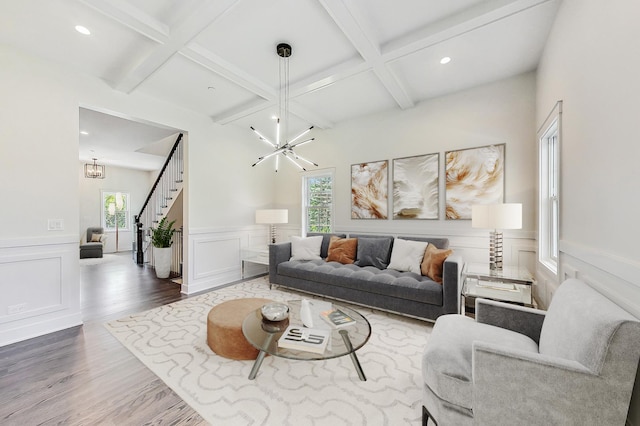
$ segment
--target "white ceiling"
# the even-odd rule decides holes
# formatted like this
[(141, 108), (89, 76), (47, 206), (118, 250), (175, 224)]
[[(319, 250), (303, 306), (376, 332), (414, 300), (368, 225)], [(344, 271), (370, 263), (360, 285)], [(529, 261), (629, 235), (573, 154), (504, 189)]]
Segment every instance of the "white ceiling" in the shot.
[[(280, 41), (290, 43), (294, 51), (290, 59), (290, 130), (292, 134), (311, 125), (324, 129), (355, 117), (392, 109), (407, 109), (427, 99), (530, 71), (536, 68), (560, 0), (151, 0), (21, 0), (0, 2), (0, 41), (103, 79), (116, 90), (126, 93), (141, 92), (207, 115), (216, 123), (263, 129), (274, 129), (271, 117), (277, 114), (279, 60), (275, 47)], [(83, 36), (73, 29), (79, 23), (92, 31), (91, 36)], [(448, 65), (440, 65), (443, 55), (453, 58)], [(139, 142), (123, 147), (141, 149)], [(81, 114), (81, 126), (85, 126), (84, 116), (93, 114)]]

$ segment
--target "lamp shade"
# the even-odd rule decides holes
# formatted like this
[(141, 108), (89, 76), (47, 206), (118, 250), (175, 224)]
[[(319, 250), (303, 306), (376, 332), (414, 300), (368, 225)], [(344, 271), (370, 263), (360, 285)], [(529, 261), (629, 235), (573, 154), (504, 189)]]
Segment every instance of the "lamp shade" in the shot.
[(255, 216), (255, 222), (258, 224), (273, 224), (288, 223), (288, 209), (261, 209), (256, 211)]
[(522, 229), (522, 204), (518, 203), (506, 203), (504, 204), (498, 204), (476, 205), (472, 205), (472, 228), (501, 229)]

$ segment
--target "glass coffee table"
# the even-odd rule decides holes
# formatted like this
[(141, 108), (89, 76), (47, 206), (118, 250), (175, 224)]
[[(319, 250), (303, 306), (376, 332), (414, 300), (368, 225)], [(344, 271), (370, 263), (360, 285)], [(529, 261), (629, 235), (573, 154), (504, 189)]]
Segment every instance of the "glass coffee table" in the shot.
[[(326, 350), (322, 353), (313, 352), (283, 348), (278, 346), (278, 340), (288, 325), (302, 325), (300, 314), (301, 300), (284, 302), (289, 306), (289, 316), (288, 321), (275, 322), (265, 321), (262, 316), (260, 308), (252, 312), (243, 321), (242, 330), (245, 337), (249, 343), (260, 351), (249, 376), (250, 381), (255, 378), (266, 355), (271, 355), (296, 360), (324, 360), (349, 355), (361, 381), (367, 381), (355, 352), (367, 343), (371, 334), (371, 327), (367, 319), (358, 312), (345, 306), (314, 300), (310, 300), (313, 318), (313, 328), (319, 328), (330, 330), (331, 334)], [(319, 317), (319, 311), (325, 310), (327, 306), (339, 309), (356, 320), (355, 324), (340, 328), (335, 328)]]

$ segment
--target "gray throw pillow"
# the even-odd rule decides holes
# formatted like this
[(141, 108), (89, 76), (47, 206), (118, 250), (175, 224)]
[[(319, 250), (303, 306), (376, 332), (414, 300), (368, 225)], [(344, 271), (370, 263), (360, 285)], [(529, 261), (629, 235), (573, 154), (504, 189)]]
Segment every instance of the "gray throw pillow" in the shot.
[(357, 256), (357, 260), (354, 264), (361, 267), (366, 266), (373, 266), (379, 269), (386, 269), (388, 265), (391, 245), (392, 241), (390, 238), (376, 238), (358, 237)]

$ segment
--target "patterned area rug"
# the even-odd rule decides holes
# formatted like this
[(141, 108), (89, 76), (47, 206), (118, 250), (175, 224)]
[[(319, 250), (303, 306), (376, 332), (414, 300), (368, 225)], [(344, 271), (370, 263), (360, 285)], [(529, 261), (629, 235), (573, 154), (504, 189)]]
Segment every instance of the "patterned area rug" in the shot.
[(421, 416), (421, 356), (432, 327), (430, 323), (353, 305), (372, 325), (372, 337), (357, 353), (367, 378), (365, 382), (359, 380), (349, 356), (322, 361), (297, 361), (270, 356), (265, 359), (255, 381), (247, 380), (254, 361), (236, 361), (220, 357), (211, 351), (206, 342), (206, 318), (211, 307), (224, 301), (244, 297), (262, 297), (280, 301), (307, 298), (311, 296), (274, 287), (271, 291), (265, 276), (107, 323), (106, 327), (115, 337), (205, 419), (215, 425), (382, 425), (419, 424)]

